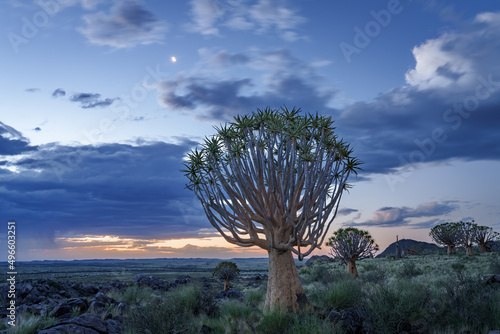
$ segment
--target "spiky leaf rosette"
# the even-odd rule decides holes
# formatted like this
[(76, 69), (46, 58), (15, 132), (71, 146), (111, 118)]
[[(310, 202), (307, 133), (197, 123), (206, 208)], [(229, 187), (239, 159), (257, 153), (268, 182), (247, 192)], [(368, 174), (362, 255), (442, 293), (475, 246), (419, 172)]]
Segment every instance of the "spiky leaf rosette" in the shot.
[(374, 240), (368, 231), (361, 230), (351, 227), (341, 228), (334, 232), (327, 242), (326, 245), (331, 247), (331, 255), (346, 261), (350, 259), (355, 260), (360, 260), (364, 258), (371, 257), (379, 248), (377, 244), (375, 244)]
[(456, 246), (461, 242), (462, 236), (460, 227), (459, 223), (447, 222), (435, 226), (432, 228), (429, 234), (434, 241), (438, 244), (449, 246)]
[(346, 181), (351, 173), (358, 173), (360, 162), (351, 155), (353, 151), (334, 134), (333, 120), (329, 117), (307, 114), (302, 116), (299, 109), (272, 110), (267, 108), (248, 115), (235, 117), (235, 121), (216, 129), (216, 134), (206, 139), (201, 148), (193, 150), (187, 157), (185, 174), (189, 181), (187, 186), (194, 192), (200, 201), (210, 222), (228, 242), (246, 247), (256, 245), (268, 251), (272, 248), (283, 252), (290, 250), (301, 258), (308, 255), (323, 242), (325, 233), (335, 217), (342, 192), (350, 187)]

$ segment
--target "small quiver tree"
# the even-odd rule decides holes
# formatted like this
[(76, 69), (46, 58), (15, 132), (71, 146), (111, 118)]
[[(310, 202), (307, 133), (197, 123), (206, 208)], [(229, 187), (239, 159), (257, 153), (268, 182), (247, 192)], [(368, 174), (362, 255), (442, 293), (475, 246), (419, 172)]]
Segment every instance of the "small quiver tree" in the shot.
[(480, 246), (481, 252), (481, 253), (485, 253), (486, 252), (488, 248), (488, 244), (499, 239), (499, 235), (500, 236), (498, 232), (493, 231), (493, 228), (486, 226), (477, 226), (474, 236), (474, 241)]
[(450, 222), (446, 222), (435, 226), (432, 228), (429, 234), (433, 240), (435, 242), (440, 245), (444, 245), (447, 246), (447, 251), (448, 255), (452, 255), (455, 251), (455, 246), (460, 244), (461, 239), (460, 230), (457, 223)]
[(235, 117), (235, 121), (217, 129), (217, 133), (205, 140), (201, 150), (195, 149), (187, 157), (185, 174), (189, 181), (187, 187), (192, 190), (200, 201), (209, 221), (228, 242), (244, 247), (258, 246), (269, 253), (269, 271), (265, 309), (296, 310), (302, 302), (307, 302), (294, 261), (293, 253), (301, 260), (322, 244), (328, 229), (336, 215), (342, 193), (349, 188), (347, 180), (351, 173), (357, 173), (359, 161), (351, 156), (352, 150), (334, 134), (333, 122), (330, 117), (309, 114), (301, 115), (300, 109), (260, 110), (249, 115)]
[(472, 247), (475, 239), (474, 237), (476, 233), (477, 226), (478, 225), (474, 223), (473, 219), (472, 222), (463, 222), (461, 221), (457, 223), (457, 227), (459, 231), (460, 240), (460, 244), (466, 248), (466, 255), (469, 256), (473, 255), (473, 252)]
[(239, 276), (240, 272), (240, 271), (237, 266), (234, 262), (222, 261), (224, 262), (219, 263), (212, 273), (212, 275), (222, 280), (224, 280), (224, 291), (226, 291), (230, 289), (230, 280), (232, 280)]
[(329, 238), (326, 245), (331, 247), (331, 253), (333, 257), (342, 259), (347, 265), (347, 272), (351, 274), (355, 277), (358, 277), (358, 273), (355, 261), (370, 257), (373, 257), (373, 253), (379, 249), (377, 244), (375, 244), (374, 240), (371, 236), (368, 231), (361, 230), (351, 227), (347, 228), (341, 228), (334, 232), (333, 236)]

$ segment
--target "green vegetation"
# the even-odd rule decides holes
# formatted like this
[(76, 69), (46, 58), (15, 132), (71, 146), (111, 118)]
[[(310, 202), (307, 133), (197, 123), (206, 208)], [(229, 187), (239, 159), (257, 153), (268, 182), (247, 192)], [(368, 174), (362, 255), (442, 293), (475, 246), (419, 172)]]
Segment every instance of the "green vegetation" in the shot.
[(225, 291), (229, 290), (230, 286), (230, 281), (236, 278), (240, 274), (240, 270), (234, 262), (224, 261), (223, 261), (215, 268), (212, 274), (214, 276), (222, 280), (224, 280), (224, 291)]
[(332, 236), (327, 240), (326, 246), (331, 246), (331, 253), (335, 258), (339, 258), (347, 264), (347, 272), (356, 277), (358, 276), (356, 261), (373, 256), (378, 249), (378, 245), (374, 241), (368, 231), (361, 230), (351, 227), (346, 228), (341, 228), (334, 232)]
[[(218, 283), (202, 286), (194, 279), (191, 283), (179, 285), (168, 290), (153, 290), (147, 287), (130, 286), (119, 291), (111, 291), (106, 294), (119, 302), (125, 302), (130, 306), (125, 323), (125, 334), (139, 333), (199, 333), (208, 326), (216, 333), (282, 333), (286, 334), (305, 333), (354, 333), (358, 332), (383, 333), (462, 333), (466, 331), (483, 334), (500, 329), (500, 283), (486, 285), (482, 276), (490, 274), (500, 274), (500, 256), (495, 253), (468, 256), (462, 252), (451, 257), (441, 254), (407, 257), (396, 261), (388, 258), (365, 259), (358, 262), (359, 277), (355, 278), (346, 272), (344, 266), (338, 262), (318, 261), (311, 265), (302, 267), (298, 270), (301, 282), (312, 307), (293, 314), (272, 310), (264, 313), (267, 280), (263, 279), (255, 280), (253, 275), (241, 275), (232, 282), (233, 288), (243, 293), (244, 299), (224, 299), (214, 298), (223, 289)], [(24, 313), (19, 315), (16, 327), (11, 329), (9, 333), (35, 333), (39, 329), (55, 323), (56, 319)], [(119, 313), (116, 305), (109, 305), (107, 309), (115, 318)], [(204, 272), (204, 277), (211, 277), (212, 269)]]

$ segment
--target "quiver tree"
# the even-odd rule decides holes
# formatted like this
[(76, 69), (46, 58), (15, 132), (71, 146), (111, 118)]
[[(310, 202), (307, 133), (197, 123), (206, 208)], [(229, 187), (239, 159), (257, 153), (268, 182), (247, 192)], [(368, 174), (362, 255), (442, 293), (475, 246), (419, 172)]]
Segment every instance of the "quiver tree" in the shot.
[(201, 149), (194, 149), (187, 157), (185, 174), (189, 181), (187, 187), (192, 190), (200, 201), (209, 221), (228, 242), (244, 247), (257, 246), (267, 251), (269, 256), (269, 275), (265, 305), (267, 309), (275, 308), (296, 310), (305, 298), (292, 254), (296, 254), (300, 260), (322, 244), (326, 233), (336, 214), (343, 191), (349, 188), (347, 180), (351, 173), (357, 173), (359, 161), (351, 156), (352, 150), (334, 134), (333, 122), (330, 117), (309, 114), (301, 115), (299, 110), (272, 110), (268, 108), (243, 116), (236, 116), (235, 121), (218, 128), (215, 135), (205, 139)]
[(461, 243), (461, 239), (460, 230), (457, 223), (450, 222), (446, 222), (435, 226), (431, 229), (430, 235), (433, 240), (438, 244), (447, 246), (447, 251), (448, 255), (452, 255), (455, 251), (455, 246)]
[(240, 271), (237, 266), (234, 262), (223, 261), (217, 265), (212, 274), (214, 276), (222, 280), (224, 280), (224, 291), (226, 291), (230, 289), (230, 280), (234, 280), (238, 275), (239, 277)]
[(475, 242), (480, 246), (481, 252), (482, 253), (486, 252), (489, 243), (495, 241), (499, 238), (499, 233), (493, 231), (493, 228), (486, 226), (477, 226), (474, 236), (474, 242)]
[(477, 226), (478, 225), (474, 223), (473, 219), (472, 222), (463, 222), (461, 221), (457, 223), (457, 227), (459, 230), (460, 240), (460, 244), (464, 246), (466, 249), (466, 254), (469, 256), (473, 255), (472, 247), (474, 242), (474, 237), (476, 232)]
[(374, 256), (372, 254), (379, 249), (377, 244), (375, 244), (374, 240), (371, 236), (368, 231), (361, 230), (351, 227), (346, 228), (341, 228), (334, 232), (325, 245), (332, 247), (330, 251), (335, 258), (339, 258), (347, 264), (347, 272), (357, 277), (358, 273), (355, 261)]

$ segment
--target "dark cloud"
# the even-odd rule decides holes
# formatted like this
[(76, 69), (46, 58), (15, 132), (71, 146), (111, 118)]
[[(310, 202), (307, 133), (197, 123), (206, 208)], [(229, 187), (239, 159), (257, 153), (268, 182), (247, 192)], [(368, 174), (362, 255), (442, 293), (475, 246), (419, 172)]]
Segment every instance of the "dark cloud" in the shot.
[(359, 212), (359, 210), (350, 208), (342, 208), (338, 210), (337, 215), (340, 216), (346, 216), (356, 212)]
[(174, 80), (164, 80), (157, 86), (160, 103), (172, 110), (179, 110), (193, 114), (197, 118), (207, 120), (227, 121), (232, 120), (235, 115), (252, 111), (258, 108), (272, 107), (277, 108), (284, 105), (301, 107), (305, 110), (314, 111), (320, 110), (333, 111), (327, 105), (335, 95), (335, 91), (320, 89), (319, 83), (324, 81), (311, 66), (291, 56), (287, 50), (278, 50), (270, 52), (254, 52), (249, 56), (241, 54), (230, 54), (223, 51), (209, 57), (208, 63), (216, 66), (223, 62), (236, 65), (235, 58), (259, 72), (263, 72), (263, 82), (265, 86), (262, 90), (254, 90), (255, 86), (262, 83), (250, 78), (238, 78), (220, 79), (199, 74), (183, 75)]
[(33, 129), (34, 131), (38, 132), (42, 130), (40, 127), (37, 127)]
[(85, 27), (80, 28), (80, 32), (93, 44), (111, 46), (115, 48), (127, 48), (154, 43), (162, 43), (167, 27), (165, 22), (155, 18), (153, 14), (144, 8), (141, 2), (133, 0), (126, 1), (117, 1), (111, 9), (110, 13), (100, 12), (84, 16)]
[(53, 97), (61, 97), (66, 95), (66, 93), (64, 89), (59, 88), (55, 90), (52, 94)]
[(1, 122), (0, 123), (0, 156), (5, 155), (16, 155), (36, 150), (38, 148), (35, 146), (31, 146), (28, 140), (20, 132), (9, 126)]
[(102, 99), (100, 94), (84, 93), (78, 93), (71, 96), (70, 101), (80, 103), (80, 106), (85, 109), (91, 108), (102, 107), (107, 107), (111, 105), (116, 99), (106, 98), (107, 99)]
[(375, 226), (380, 227), (407, 226), (413, 228), (425, 228), (434, 226), (437, 221), (439, 221), (439, 217), (434, 219), (422, 222), (413, 222), (412, 218), (424, 218), (442, 216), (454, 211), (459, 208), (455, 202), (445, 202), (441, 203), (435, 202), (430, 202), (419, 205), (417, 208), (401, 207), (385, 207), (381, 208), (374, 213), (371, 219), (365, 221), (359, 222), (352, 221), (346, 224), (350, 226)]
[(38, 88), (27, 88), (29, 89), (25, 89), (25, 91), (31, 93), (35, 92), (39, 92), (41, 90)]
[(182, 159), (195, 143), (185, 139), (178, 144), (170, 144), (162, 142), (149, 142), (143, 145), (108, 144), (99, 146), (64, 146), (53, 143), (41, 146), (37, 150), (1, 165), (0, 172), (0, 216), (18, 221), (26, 245), (38, 240), (43, 247), (56, 247), (53, 240), (59, 235), (117, 235), (121, 237), (146, 238), (166, 238), (197, 237), (202, 230), (210, 227), (201, 207), (191, 192), (185, 188), (185, 179), (182, 172)]

